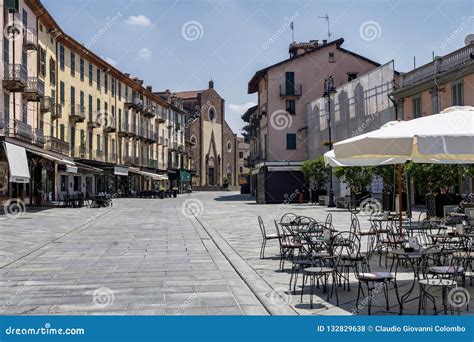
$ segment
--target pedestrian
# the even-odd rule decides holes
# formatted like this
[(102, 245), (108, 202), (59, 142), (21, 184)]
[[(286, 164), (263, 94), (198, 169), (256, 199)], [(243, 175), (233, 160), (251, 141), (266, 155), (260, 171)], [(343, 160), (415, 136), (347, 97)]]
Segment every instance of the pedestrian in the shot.
[(188, 185), (187, 190), (189, 196), (192, 192), (192, 189), (191, 185)]

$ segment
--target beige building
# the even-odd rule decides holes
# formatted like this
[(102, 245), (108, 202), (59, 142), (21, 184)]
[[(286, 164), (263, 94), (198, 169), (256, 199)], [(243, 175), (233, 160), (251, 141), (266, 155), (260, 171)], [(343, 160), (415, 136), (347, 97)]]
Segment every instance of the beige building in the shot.
[(1, 103), (4, 113), (0, 119), (0, 139), (6, 146), (0, 153), (0, 197), (6, 199), (11, 197), (20, 198), (26, 202), (39, 204), (54, 200), (61, 200), (72, 194), (90, 195), (101, 192), (124, 195), (138, 195), (145, 190), (178, 185), (169, 176), (193, 166), (189, 151), (185, 146), (185, 113), (180, 102), (166, 101), (153, 92), (152, 86), (145, 86), (144, 81), (118, 70), (64, 32), (43, 5), (37, 0), (21, 0), (17, 5), (15, 1), (2, 2), (2, 23), (11, 34), (2, 36), (2, 92)]

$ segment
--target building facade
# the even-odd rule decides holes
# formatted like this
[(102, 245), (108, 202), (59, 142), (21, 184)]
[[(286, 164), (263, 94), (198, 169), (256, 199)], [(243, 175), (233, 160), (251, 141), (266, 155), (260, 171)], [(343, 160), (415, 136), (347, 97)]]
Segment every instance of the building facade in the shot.
[(228, 188), (235, 188), (238, 184), (237, 159), (238, 152), (237, 137), (225, 120), (225, 101), (214, 88), (214, 83), (211, 79), (207, 89), (188, 91), (184, 91), (173, 93), (168, 90), (157, 94), (166, 99), (175, 97), (181, 101), (183, 108), (186, 112), (186, 117), (184, 125), (188, 139), (194, 166), (192, 174), (192, 185), (193, 189)]
[(342, 47), (343, 38), (329, 42), (324, 40), (322, 44), (315, 40), (309, 42), (299, 43), (293, 42), (289, 48), (290, 57), (282, 61), (256, 72), (248, 84), (248, 94), (258, 93), (258, 110), (256, 118), (258, 122), (258, 158), (252, 172), (257, 175), (256, 188), (257, 202), (264, 203), (280, 203), (286, 200), (290, 194), (296, 191), (303, 192), (306, 186), (300, 167), (303, 160), (308, 158), (306, 139), (307, 135), (307, 103), (323, 95), (324, 79), (331, 75), (337, 87), (379, 66), (379, 64)]
[[(467, 37), (465, 46), (443, 56), (435, 57), (433, 61), (401, 75), (400, 84), (395, 94), (402, 110), (401, 114), (404, 120), (409, 120), (439, 113), (448, 107), (457, 106), (474, 106), (474, 41), (468, 41)], [(424, 203), (424, 194), (420, 192), (415, 183), (411, 182), (411, 201), (418, 205)], [(464, 179), (459, 186), (459, 192), (465, 196), (474, 190), (473, 179)]]
[(3, 48), (1, 54), (3, 61), (1, 65), (3, 78), (1, 86), (3, 115), (0, 119), (0, 139), (5, 147), (0, 151), (0, 199), (19, 198), (30, 204), (41, 204), (48, 201), (59, 200), (72, 193), (88, 195), (99, 193), (127, 195), (139, 195), (141, 191), (178, 185), (169, 175), (188, 171), (193, 165), (189, 150), (185, 146), (185, 113), (181, 104), (165, 100), (153, 92), (152, 87), (144, 85), (144, 81), (122, 72), (102, 59), (63, 31), (40, 2), (32, 0), (2, 2), (2, 23), (9, 34), (1, 37)]

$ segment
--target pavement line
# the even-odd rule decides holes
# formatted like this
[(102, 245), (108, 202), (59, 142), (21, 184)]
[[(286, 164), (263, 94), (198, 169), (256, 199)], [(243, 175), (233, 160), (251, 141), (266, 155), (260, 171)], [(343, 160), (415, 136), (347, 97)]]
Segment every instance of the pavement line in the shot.
[(50, 245), (58, 241), (82, 228), (89, 226), (96, 220), (101, 217), (108, 213), (112, 212), (115, 208), (111, 206), (110, 210), (107, 210), (102, 213), (96, 214), (95, 216), (88, 218), (86, 222), (56, 238), (50, 241), (45, 244), (38, 247), (24, 255), (20, 256), (20, 257), (5, 264), (0, 266), (0, 269), (4, 269), (21, 260)]
[(281, 304), (276, 304), (265, 295), (267, 294), (278, 295), (281, 299), (281, 303), (286, 303), (284, 299), (280, 295), (260, 274), (254, 270), (226, 240), (221, 234), (211, 227), (206, 227), (202, 221), (198, 217), (194, 216), (201, 226), (207, 233), (214, 243), (230, 264), (239, 276), (253, 293), (270, 315), (300, 315), (290, 304), (283, 305)]

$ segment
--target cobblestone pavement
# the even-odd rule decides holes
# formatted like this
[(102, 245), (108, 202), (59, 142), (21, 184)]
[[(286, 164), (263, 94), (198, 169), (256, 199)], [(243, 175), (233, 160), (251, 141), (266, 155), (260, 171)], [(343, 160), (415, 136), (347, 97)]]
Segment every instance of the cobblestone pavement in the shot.
[[(264, 260), (259, 258), (261, 237), (257, 222), (258, 215), (262, 216), (270, 232), (274, 232), (273, 219), (278, 219), (287, 211), (324, 220), (329, 210), (318, 206), (291, 204), (257, 205), (252, 198), (232, 192), (201, 192), (188, 195), (181, 195), (176, 199), (115, 199), (113, 208), (101, 209), (73, 209), (57, 208), (38, 211), (29, 210), (19, 218), (0, 216), (0, 314), (73, 314), (156, 315), (240, 315), (245, 314), (272, 315), (347, 315), (354, 311), (357, 293), (355, 279), (351, 279), (352, 291), (339, 289), (339, 307), (333, 297), (327, 302), (322, 289), (316, 289), (314, 309), (309, 308), (309, 296), (306, 290), (301, 302), (299, 287), (295, 296), (288, 290), (289, 272), (278, 270), (278, 244), (276, 240), (268, 242)], [(332, 209), (333, 219), (336, 230), (347, 230), (350, 224), (350, 216), (347, 211)], [(408, 290), (413, 280), (406, 269), (399, 274), (401, 292)], [(373, 297), (373, 313), (384, 313), (382, 292)], [(395, 315), (398, 309), (393, 289), (390, 293), (390, 312)], [(416, 313), (417, 303), (416, 299), (407, 305), (405, 313)], [(368, 229), (367, 219), (362, 217), (361, 226)], [(366, 305), (362, 305), (360, 313), (366, 313)]]

